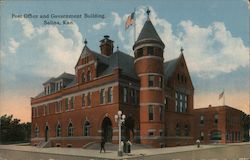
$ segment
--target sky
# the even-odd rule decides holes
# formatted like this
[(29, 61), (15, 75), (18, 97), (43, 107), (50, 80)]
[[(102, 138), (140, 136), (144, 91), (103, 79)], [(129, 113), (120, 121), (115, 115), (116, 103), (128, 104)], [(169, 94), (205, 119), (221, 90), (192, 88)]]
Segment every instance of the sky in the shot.
[[(114, 42), (115, 48), (118, 46), (120, 50), (133, 56), (134, 32), (134, 27), (125, 30), (125, 22), (128, 16), (135, 10), (136, 24), (136, 38), (147, 17), (145, 12), (148, 7), (151, 11), (150, 18), (165, 45), (164, 56), (165, 61), (178, 57), (180, 53), (180, 48), (184, 47), (184, 54), (195, 89), (194, 100), (194, 108), (206, 107), (210, 104), (214, 106), (222, 105), (222, 99), (218, 99), (220, 93), (224, 91), (226, 104), (249, 114), (249, 9), (247, 0), (154, 0), (130, 0), (126, 1), (116, 0), (73, 0), (69, 1), (45, 0), (8, 0), (0, 2), (0, 13), (1, 17), (0, 30), (0, 115), (7, 114), (12, 114), (24, 122), (31, 121), (31, 111), (30, 98), (34, 97), (43, 90), (42, 83), (52, 77), (58, 77), (62, 72), (74, 73), (74, 67), (83, 47), (85, 38), (89, 48), (100, 53), (99, 44), (104, 35), (109, 35)], [(83, 16), (79, 18), (55, 18), (50, 15), (73, 15)], [(49, 25), (43, 21), (50, 22), (59, 22), (60, 24)], [(63, 20), (66, 20), (72, 24), (63, 24)], [(95, 17), (84, 17), (87, 15), (98, 15)]]

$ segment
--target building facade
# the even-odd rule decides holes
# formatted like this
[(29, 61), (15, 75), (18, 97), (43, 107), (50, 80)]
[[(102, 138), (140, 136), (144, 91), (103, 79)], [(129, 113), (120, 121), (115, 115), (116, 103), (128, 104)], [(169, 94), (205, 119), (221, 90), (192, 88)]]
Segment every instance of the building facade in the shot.
[(227, 143), (242, 142), (243, 138), (242, 118), (245, 114), (243, 112), (234, 108), (227, 106), (210, 106), (206, 108), (195, 109), (194, 111), (196, 127), (195, 134), (196, 139), (200, 139), (202, 144), (203, 143)]
[(103, 137), (106, 142), (114, 143), (118, 143), (118, 128), (114, 116), (120, 110), (126, 115), (126, 119), (122, 127), (122, 140), (129, 140), (133, 143), (147, 144), (156, 147), (183, 145), (194, 144), (194, 132), (193, 99), (194, 89), (182, 49), (180, 55), (175, 59), (164, 62), (164, 51), (165, 45), (160, 38), (151, 21), (148, 17), (133, 47), (134, 53), (134, 57), (119, 50), (114, 51), (114, 42), (106, 35), (100, 42), (100, 53), (95, 52), (88, 48), (86, 40), (85, 45), (75, 66), (75, 75), (64, 73), (55, 78), (51, 78), (43, 84), (45, 90), (35, 97), (31, 99), (32, 113), (32, 145), (41, 145), (71, 147), (82, 147), (92, 143), (98, 143)]

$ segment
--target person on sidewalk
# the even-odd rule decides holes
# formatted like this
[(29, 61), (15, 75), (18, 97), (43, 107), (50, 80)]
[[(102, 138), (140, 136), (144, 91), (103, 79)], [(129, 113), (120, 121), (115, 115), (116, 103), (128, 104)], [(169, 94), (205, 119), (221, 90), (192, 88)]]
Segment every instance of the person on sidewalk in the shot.
[(101, 141), (101, 147), (100, 152), (101, 154), (102, 150), (103, 150), (105, 154), (105, 141), (103, 137)]
[(197, 148), (200, 148), (200, 140), (198, 139), (196, 140)]

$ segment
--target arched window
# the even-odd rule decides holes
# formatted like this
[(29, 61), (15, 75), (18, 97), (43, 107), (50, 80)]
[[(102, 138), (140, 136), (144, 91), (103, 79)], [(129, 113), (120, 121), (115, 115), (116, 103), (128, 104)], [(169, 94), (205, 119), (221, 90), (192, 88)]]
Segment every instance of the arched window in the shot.
[(56, 127), (56, 137), (60, 137), (61, 135), (61, 125), (58, 123)]
[(36, 125), (38, 124), (36, 124), (34, 132), (34, 136), (37, 137), (39, 137), (39, 127)]
[(73, 124), (70, 122), (68, 126), (68, 136), (73, 136)]
[(83, 128), (83, 135), (86, 136), (90, 136), (90, 125), (89, 121), (85, 121)]
[(187, 124), (184, 126), (184, 130), (185, 136), (189, 136), (189, 126)]
[(176, 136), (181, 136), (180, 126), (178, 122), (176, 125)]

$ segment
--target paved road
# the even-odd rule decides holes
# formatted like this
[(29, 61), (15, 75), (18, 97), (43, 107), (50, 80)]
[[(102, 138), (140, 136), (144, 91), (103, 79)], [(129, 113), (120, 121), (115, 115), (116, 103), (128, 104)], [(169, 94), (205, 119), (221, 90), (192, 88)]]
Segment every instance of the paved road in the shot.
[[(245, 145), (227, 145), (220, 147), (210, 148), (196, 149), (188, 151), (183, 151), (170, 153), (166, 153), (169, 148), (161, 149), (156, 149), (152, 155), (152, 149), (141, 150), (141, 153), (145, 154), (145, 156), (141, 155), (140, 157), (133, 158), (129, 156), (125, 159), (142, 160), (197, 160), (250, 160), (250, 143)], [(105, 158), (99, 158), (93, 155), (95, 158), (88, 157), (83, 155), (80, 156), (76, 155), (67, 155), (52, 153), (45, 153), (31, 152), (5, 149), (1, 148), (0, 151), (0, 160), (96, 160), (105, 159)], [(103, 153), (103, 157), (105, 157), (105, 155), (114, 154), (111, 150), (110, 153)], [(114, 155), (111, 159), (118, 159)], [(92, 152), (98, 154), (98, 151)], [(139, 149), (136, 154), (138, 155)]]

